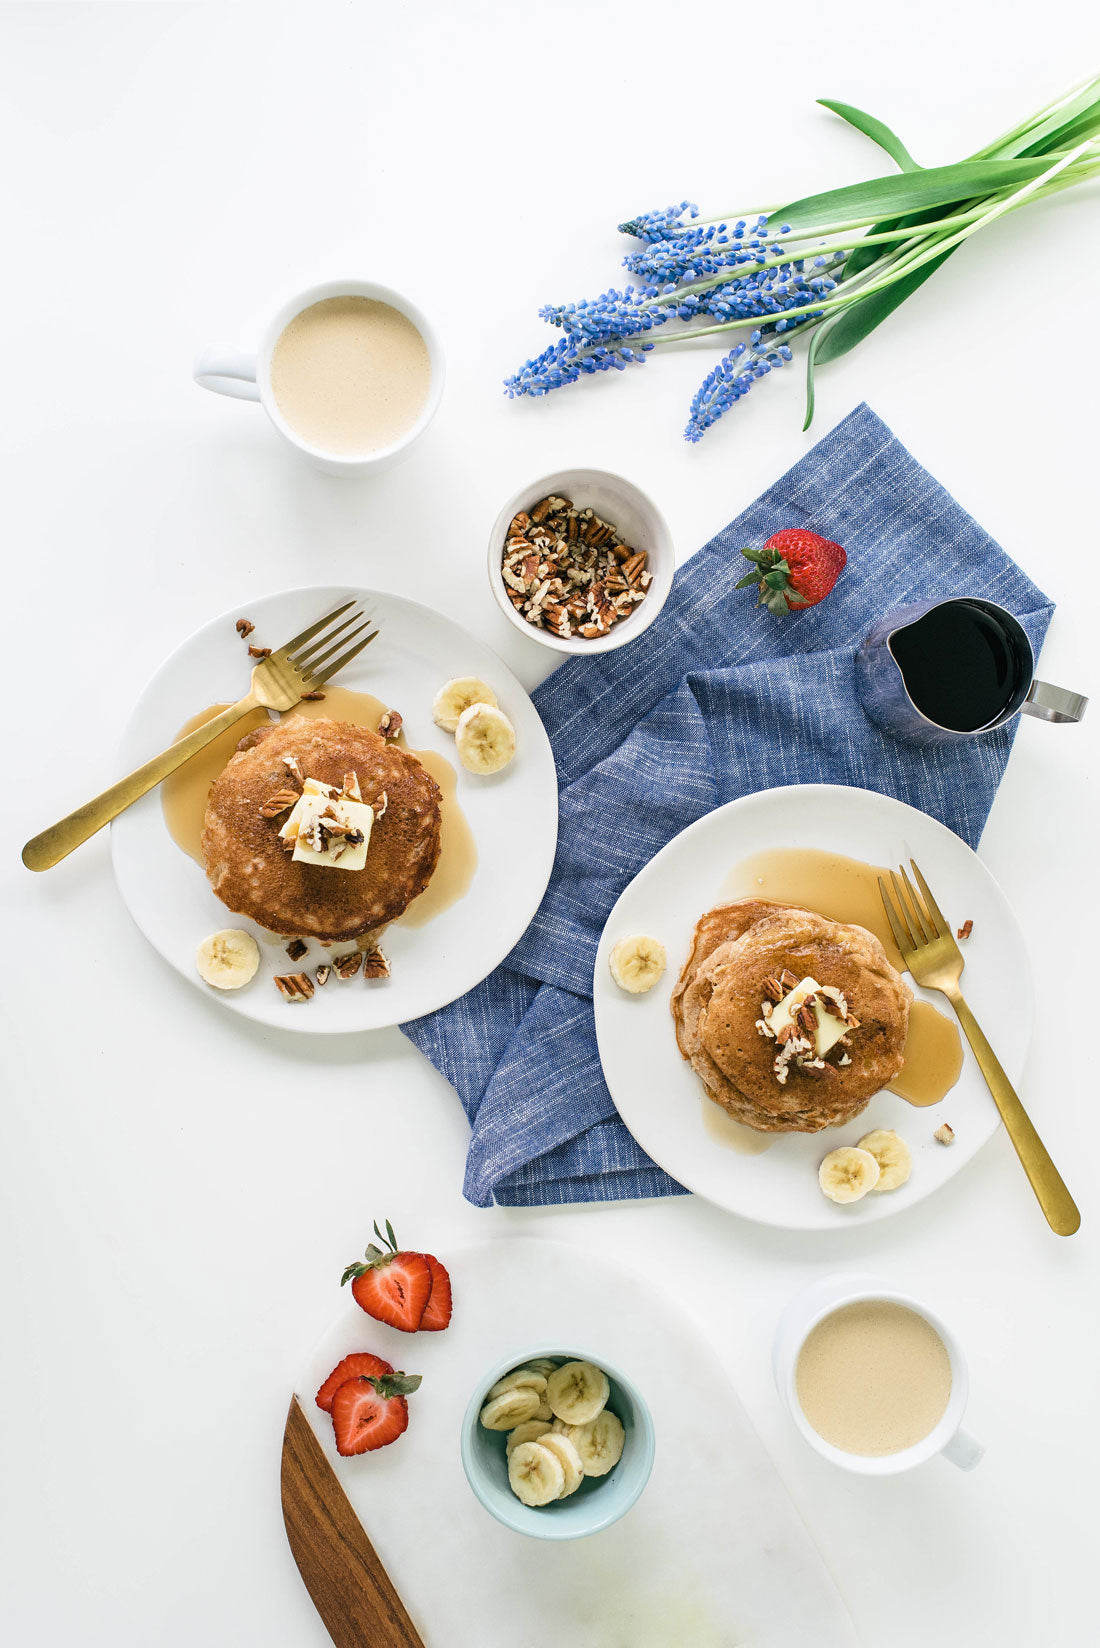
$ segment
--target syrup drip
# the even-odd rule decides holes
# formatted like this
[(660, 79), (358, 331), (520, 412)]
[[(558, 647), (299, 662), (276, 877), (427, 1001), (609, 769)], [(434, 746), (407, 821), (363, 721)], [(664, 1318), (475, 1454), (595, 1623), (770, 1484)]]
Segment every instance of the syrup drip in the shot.
[[(737, 865), (721, 888), (725, 898), (753, 896), (802, 907), (831, 919), (865, 927), (879, 938), (892, 965), (901, 973), (905, 970), (882, 905), (876, 878), (890, 874), (884, 868), (816, 849), (779, 848), (762, 851)], [(915, 1000), (911, 1007), (904, 1068), (887, 1089), (917, 1106), (927, 1106), (941, 1101), (959, 1078), (963, 1057), (961, 1039), (954, 1021), (923, 1000)]]

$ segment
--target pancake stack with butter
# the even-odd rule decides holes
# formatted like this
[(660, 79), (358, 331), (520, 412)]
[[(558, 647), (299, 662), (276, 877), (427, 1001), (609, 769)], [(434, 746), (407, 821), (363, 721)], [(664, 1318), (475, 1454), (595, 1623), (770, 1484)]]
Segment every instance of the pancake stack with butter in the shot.
[(703, 1082), (710, 1097), (740, 1122), (763, 1132), (814, 1132), (851, 1119), (898, 1074), (903, 1064), (911, 994), (875, 936), (862, 927), (833, 921), (801, 908), (745, 898), (710, 911), (697, 923), (692, 948), (671, 1000), (678, 1045)]
[(442, 793), (416, 756), (361, 726), (324, 719), (292, 718), (248, 734), (211, 788), (202, 835), (203, 860), (214, 892), (232, 911), (250, 917), (272, 933), (330, 943), (360, 938), (395, 920), (427, 885), (440, 857)]

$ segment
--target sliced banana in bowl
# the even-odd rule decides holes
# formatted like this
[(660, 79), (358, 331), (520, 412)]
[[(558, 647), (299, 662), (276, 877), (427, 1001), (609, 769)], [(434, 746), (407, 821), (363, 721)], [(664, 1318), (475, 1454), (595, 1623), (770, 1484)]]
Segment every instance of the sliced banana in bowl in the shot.
[(594, 1419), (606, 1406), (610, 1393), (609, 1381), (601, 1369), (588, 1361), (572, 1361), (555, 1370), (546, 1383), (546, 1399), (555, 1417), (570, 1425), (581, 1425)]
[(576, 1538), (610, 1525), (633, 1504), (648, 1480), (654, 1453), (653, 1428), (647, 1405), (629, 1378), (583, 1354), (539, 1353), (498, 1366), (469, 1401), (461, 1439), (462, 1462), (473, 1492), (498, 1520), (522, 1532), (553, 1539)]

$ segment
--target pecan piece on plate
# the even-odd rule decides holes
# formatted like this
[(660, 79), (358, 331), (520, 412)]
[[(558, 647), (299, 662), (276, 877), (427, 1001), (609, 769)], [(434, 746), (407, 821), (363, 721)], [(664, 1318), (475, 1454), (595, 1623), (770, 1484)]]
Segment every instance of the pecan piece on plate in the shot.
[(308, 1001), (314, 996), (314, 984), (307, 974), (299, 973), (291, 975), (276, 976), (273, 982), (287, 1001)]

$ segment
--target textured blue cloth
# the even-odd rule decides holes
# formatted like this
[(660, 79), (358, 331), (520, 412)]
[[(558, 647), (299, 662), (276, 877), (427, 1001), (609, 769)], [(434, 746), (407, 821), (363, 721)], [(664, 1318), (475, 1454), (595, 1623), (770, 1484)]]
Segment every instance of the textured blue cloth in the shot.
[[(639, 642), (611, 653), (567, 660), (533, 694), (554, 749), (561, 795), (558, 851), (548, 891), (528, 931), (503, 964), (465, 998), (402, 1029), (457, 1089), (473, 1127), (464, 1192), (478, 1206), (603, 1201), (683, 1192), (637, 1145), (620, 1120), (600, 1070), (592, 1008), (593, 963), (604, 921), (626, 884), (671, 837), (719, 805), (768, 787), (810, 782), (846, 783), (887, 793), (929, 812), (974, 846), (978, 841), (1011, 747), (1016, 722), (991, 735), (931, 749), (900, 744), (879, 732), (862, 712), (853, 682), (853, 650), (876, 618), (908, 601), (937, 594), (977, 594), (998, 601), (1018, 616), (1038, 653), (1053, 609), (1049, 601), (865, 406), (860, 406), (677, 572), (665, 609)], [(732, 587), (746, 568), (741, 545), (759, 546), (773, 531), (802, 523), (845, 545), (848, 567), (824, 605), (781, 619), (753, 607), (753, 593)]]

